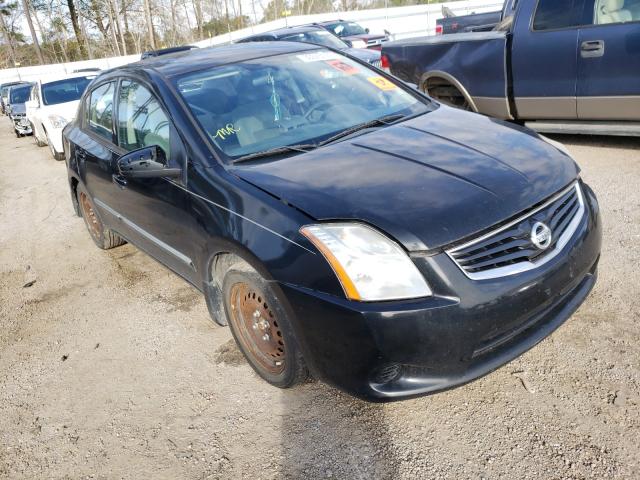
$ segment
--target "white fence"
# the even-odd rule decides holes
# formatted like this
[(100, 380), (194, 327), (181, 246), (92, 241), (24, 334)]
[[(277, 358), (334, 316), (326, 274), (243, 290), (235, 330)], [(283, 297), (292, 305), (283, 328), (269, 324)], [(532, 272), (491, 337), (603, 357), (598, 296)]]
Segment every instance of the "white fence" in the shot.
[[(254, 33), (259, 33), (282, 27), (312, 23), (339, 18), (357, 22), (374, 33), (388, 31), (394, 40), (435, 34), (436, 20), (442, 17), (442, 7), (447, 6), (457, 15), (495, 11), (502, 9), (503, 2), (499, 0), (462, 0), (436, 4), (369, 10), (361, 10), (301, 16), (293, 16), (235, 31), (195, 43), (198, 47), (208, 47), (233, 42)], [(0, 83), (18, 80), (35, 80), (50, 77), (57, 77), (81, 68), (97, 67), (104, 70), (140, 60), (139, 54), (75, 62), (25, 67), (0, 70)]]

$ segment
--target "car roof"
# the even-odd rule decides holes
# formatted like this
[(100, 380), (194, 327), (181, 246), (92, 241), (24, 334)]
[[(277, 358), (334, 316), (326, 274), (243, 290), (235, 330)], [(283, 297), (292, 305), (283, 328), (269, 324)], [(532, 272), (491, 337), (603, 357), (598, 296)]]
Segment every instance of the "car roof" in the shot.
[(49, 83), (56, 82), (68, 79), (78, 78), (95, 77), (100, 73), (98, 72), (74, 72), (74, 73), (59, 75), (61, 74), (55, 74), (48, 77), (40, 78), (39, 80), (40, 84), (45, 85)]
[(259, 34), (253, 35), (247, 38), (259, 37), (268, 34), (272, 35), (278, 38), (285, 36), (292, 35), (299, 33), (303, 33), (311, 31), (326, 31), (322, 26), (310, 24), (297, 26), (287, 27), (272, 30)]
[(99, 80), (108, 76), (116, 76), (121, 73), (154, 72), (166, 77), (171, 77), (214, 67), (282, 54), (300, 52), (310, 50), (316, 50), (323, 47), (315, 45), (297, 42), (279, 42), (257, 42), (241, 43), (216, 47), (196, 49), (166, 56), (153, 57), (112, 69), (99, 76)]

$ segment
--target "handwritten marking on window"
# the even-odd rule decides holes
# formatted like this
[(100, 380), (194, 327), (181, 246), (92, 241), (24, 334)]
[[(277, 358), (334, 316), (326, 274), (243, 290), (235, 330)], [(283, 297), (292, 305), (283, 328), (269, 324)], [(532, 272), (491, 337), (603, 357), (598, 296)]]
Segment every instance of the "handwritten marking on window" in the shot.
[(237, 128), (232, 124), (227, 124), (226, 126), (221, 128), (217, 130), (216, 134), (212, 136), (215, 139), (223, 140), (223, 141), (227, 139), (229, 136), (237, 134), (240, 130), (241, 129)]

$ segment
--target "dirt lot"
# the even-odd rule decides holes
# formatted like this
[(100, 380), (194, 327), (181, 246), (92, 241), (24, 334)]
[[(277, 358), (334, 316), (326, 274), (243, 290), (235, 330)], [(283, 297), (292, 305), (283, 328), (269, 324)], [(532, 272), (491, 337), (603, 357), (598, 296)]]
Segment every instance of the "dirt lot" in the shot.
[(274, 389), (256, 377), (233, 344), (229, 330), (212, 324), (200, 294), (130, 244), (106, 253), (95, 248), (80, 218), (73, 216), (63, 163), (52, 160), (46, 148), (38, 149), (30, 138), (15, 139), (6, 119), (0, 119), (0, 382), (0, 478), (257, 478), (416, 479), (640, 478), (640, 140), (561, 137), (583, 168), (583, 175), (599, 196), (606, 226), (599, 284), (586, 303), (558, 332), (523, 357), (471, 385), (439, 395), (387, 405), (365, 404), (316, 381), (288, 392)]

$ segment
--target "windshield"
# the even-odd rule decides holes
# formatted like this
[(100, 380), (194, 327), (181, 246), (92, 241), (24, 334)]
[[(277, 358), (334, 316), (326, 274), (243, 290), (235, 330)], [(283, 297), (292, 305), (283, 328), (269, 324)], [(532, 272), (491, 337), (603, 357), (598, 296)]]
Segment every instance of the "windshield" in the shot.
[(24, 103), (28, 100), (32, 86), (30, 84), (25, 86), (17, 87), (13, 87), (10, 92), (10, 104), (19, 104)]
[(390, 115), (414, 116), (432, 110), (431, 104), (420, 100), (377, 72), (336, 53), (324, 50), (274, 56), (213, 68), (177, 79), (177, 87), (193, 114), (215, 145), (229, 157), (235, 158), (290, 145), (315, 145), (344, 130)]
[(340, 23), (332, 24), (327, 27), (340, 37), (349, 36), (362, 35), (366, 35), (366, 31), (362, 27), (356, 23), (352, 22), (342, 22)]
[(94, 77), (78, 77), (47, 83), (42, 85), (42, 93), (44, 105), (52, 105), (79, 100), (87, 87)]
[(349, 47), (344, 42), (331, 33), (325, 30), (319, 30), (315, 31), (310, 31), (286, 36), (281, 38), (281, 40), (312, 43), (336, 49), (343, 50)]

